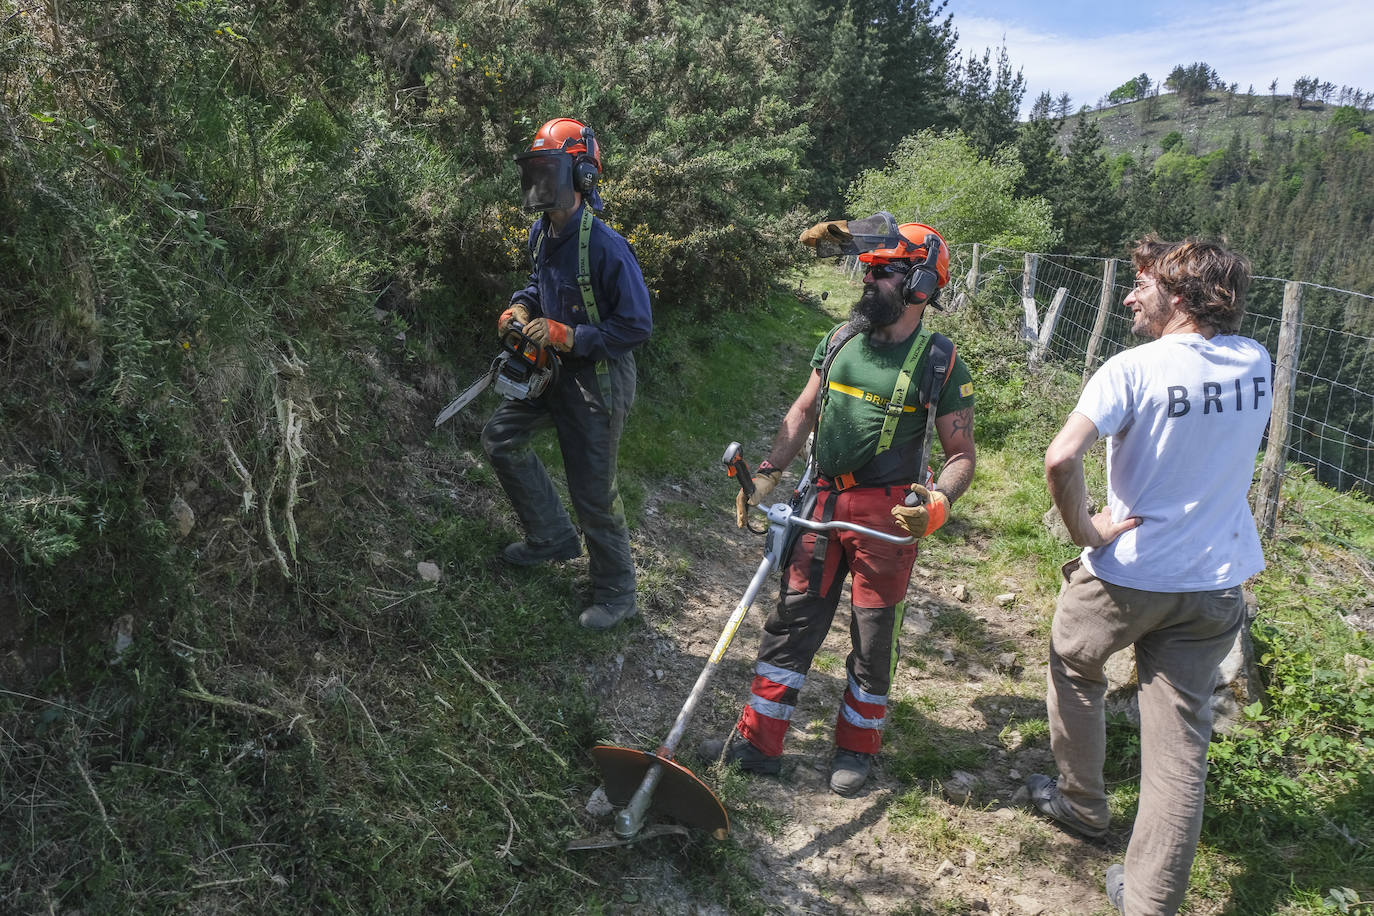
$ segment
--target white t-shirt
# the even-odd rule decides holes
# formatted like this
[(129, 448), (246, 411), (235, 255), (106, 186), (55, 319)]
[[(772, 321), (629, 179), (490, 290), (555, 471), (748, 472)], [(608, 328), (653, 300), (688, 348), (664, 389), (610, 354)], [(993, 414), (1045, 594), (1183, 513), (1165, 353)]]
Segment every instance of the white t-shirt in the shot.
[(1102, 548), (1084, 548), (1081, 561), (1094, 576), (1116, 585), (1159, 592), (1207, 591), (1235, 586), (1264, 568), (1263, 552), (1247, 498), (1259, 444), (1271, 411), (1272, 361), (1262, 344), (1238, 335), (1204, 336), (1173, 333), (1111, 357), (1087, 383), (1074, 410), (1093, 422), (1100, 436), (1107, 437), (1108, 506), (1115, 521), (1138, 516), (1142, 523)]

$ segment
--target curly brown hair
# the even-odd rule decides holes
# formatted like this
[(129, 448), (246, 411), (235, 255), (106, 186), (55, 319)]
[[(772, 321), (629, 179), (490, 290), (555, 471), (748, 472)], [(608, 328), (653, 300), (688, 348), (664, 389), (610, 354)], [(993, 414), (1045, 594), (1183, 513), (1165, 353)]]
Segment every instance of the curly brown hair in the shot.
[(1167, 295), (1180, 297), (1180, 308), (1201, 325), (1219, 333), (1234, 333), (1238, 330), (1246, 309), (1246, 297), (1251, 277), (1251, 266), (1248, 259), (1216, 242), (1189, 238), (1178, 242), (1168, 242), (1151, 233), (1139, 240), (1132, 249), (1132, 258), (1137, 274), (1148, 274), (1155, 278), (1160, 290)]

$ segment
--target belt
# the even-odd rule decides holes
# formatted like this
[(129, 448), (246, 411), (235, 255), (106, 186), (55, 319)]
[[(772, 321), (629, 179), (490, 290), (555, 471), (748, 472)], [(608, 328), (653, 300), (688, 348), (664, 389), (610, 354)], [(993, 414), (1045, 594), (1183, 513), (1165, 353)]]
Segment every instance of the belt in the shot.
[(816, 484), (818, 488), (841, 492), (860, 487), (877, 489), (882, 488), (890, 492), (895, 488), (899, 490), (905, 490), (908, 484), (900, 482), (867, 483), (856, 478), (855, 473), (851, 472), (845, 474), (830, 476), (817, 475)]
[(573, 372), (580, 371), (587, 368), (595, 367), (597, 361), (586, 357), (575, 356), (569, 354), (560, 356), (560, 362), (565, 370)]

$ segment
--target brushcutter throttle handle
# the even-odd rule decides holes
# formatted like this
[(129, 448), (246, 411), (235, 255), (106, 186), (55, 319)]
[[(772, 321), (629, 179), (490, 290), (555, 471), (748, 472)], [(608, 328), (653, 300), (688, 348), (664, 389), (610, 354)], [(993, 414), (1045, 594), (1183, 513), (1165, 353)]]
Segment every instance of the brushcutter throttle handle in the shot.
[[(904, 505), (908, 507), (913, 507), (924, 505), (927, 501), (914, 491), (909, 491), (904, 500)], [(927, 467), (924, 473), (924, 477), (921, 481), (922, 486), (929, 490), (934, 486), (934, 476), (931, 469)], [(929, 436), (925, 446), (927, 454), (929, 449)]]
[(722, 457), (722, 463), (725, 467), (728, 475), (737, 479), (744, 494), (746, 501), (752, 499), (755, 489), (750, 471), (742, 455), (742, 448), (739, 442), (731, 442)]

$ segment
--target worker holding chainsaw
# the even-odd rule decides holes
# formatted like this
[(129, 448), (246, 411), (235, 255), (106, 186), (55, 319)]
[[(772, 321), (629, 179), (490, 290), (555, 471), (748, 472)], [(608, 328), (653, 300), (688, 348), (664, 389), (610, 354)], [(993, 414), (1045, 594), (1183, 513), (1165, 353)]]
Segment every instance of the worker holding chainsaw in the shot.
[[(808, 383), (787, 412), (768, 455), (753, 475), (754, 496), (738, 495), (737, 520), (743, 526), (749, 506), (766, 499), (814, 430), (812, 485), (797, 509), (815, 521), (846, 521), (898, 535), (926, 538), (946, 522), (951, 505), (967, 489), (975, 469), (972, 376), (947, 337), (929, 332), (922, 319), (949, 280), (949, 250), (937, 231), (917, 223), (898, 224), (885, 212), (864, 220), (820, 222), (800, 238), (820, 256), (856, 255), (866, 266), (864, 290), (846, 322), (833, 329), (816, 348)], [(846, 662), (847, 686), (837, 718), (829, 787), (842, 796), (854, 795), (864, 786), (881, 745), (909, 577), (917, 554), (916, 543), (890, 544), (848, 531), (804, 532), (784, 556), (779, 601), (764, 625), (750, 696), (728, 741), (704, 742), (702, 752), (753, 773), (778, 774), (785, 734), (809, 668), (830, 627), (847, 577), (852, 581), (851, 651)], [(946, 459), (938, 479), (932, 485), (927, 463), (931, 438), (937, 432)]]
[[(532, 265), (529, 285), (515, 292), (497, 324), (502, 336), (514, 330), (539, 347), (553, 351), (558, 372), (538, 398), (504, 400), (483, 429), (482, 445), (524, 528), (525, 538), (504, 548), (503, 557), (512, 564), (526, 566), (579, 557), (586, 539), (593, 599), (578, 621), (589, 629), (606, 629), (636, 614), (634, 569), (624, 511), (615, 481), (619, 439), (636, 391), (635, 349), (651, 335), (652, 321), (649, 293), (635, 255), (626, 240), (594, 215), (603, 206), (596, 186), (602, 172), (602, 151), (591, 128), (572, 118), (556, 118), (542, 125), (527, 151), (517, 154), (524, 210), (542, 213), (530, 229), (527, 245)], [(538, 431), (554, 428), (564, 460), (569, 493), (581, 528), (580, 536), (530, 441)]]

